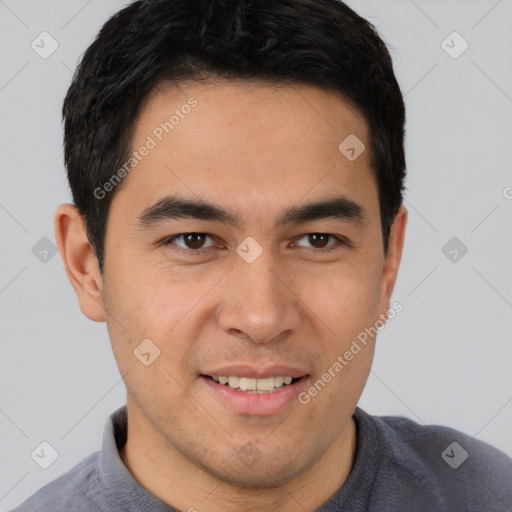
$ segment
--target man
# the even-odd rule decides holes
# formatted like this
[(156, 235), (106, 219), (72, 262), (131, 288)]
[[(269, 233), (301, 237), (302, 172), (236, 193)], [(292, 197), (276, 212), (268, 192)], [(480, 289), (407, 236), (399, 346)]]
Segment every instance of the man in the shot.
[(390, 301), (401, 257), (408, 214), (401, 202), (405, 175), (404, 140), (405, 109), (388, 51), (371, 25), (338, 0), (148, 0), (132, 3), (108, 21), (85, 54), (64, 102), (65, 158), (75, 205), (60, 205), (55, 216), (56, 241), (83, 313), (93, 321), (106, 321), (116, 360), (127, 388), (127, 407), (117, 410), (106, 424), (103, 448), (28, 499), (16, 511), (276, 511), (512, 511), (512, 460), (497, 450), (450, 428), (420, 425), (401, 417), (374, 417), (356, 407), (371, 368), (377, 330), (398, 308)]

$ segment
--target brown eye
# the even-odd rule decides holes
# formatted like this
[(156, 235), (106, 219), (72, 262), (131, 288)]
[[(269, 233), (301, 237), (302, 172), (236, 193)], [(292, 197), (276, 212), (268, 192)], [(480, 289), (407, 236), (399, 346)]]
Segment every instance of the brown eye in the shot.
[[(307, 242), (310, 248), (322, 250), (329, 250), (343, 243), (341, 239), (333, 235), (324, 233), (310, 233), (302, 236), (299, 240), (306, 239), (307, 236)], [(333, 243), (328, 243), (330, 238), (334, 239)], [(295, 244), (301, 247), (309, 247), (301, 244)]]
[[(189, 252), (198, 251), (202, 249), (210, 247), (212, 244), (205, 246), (205, 242), (207, 238), (211, 238), (210, 236), (204, 233), (184, 233), (179, 235), (174, 236), (166, 241), (164, 245), (176, 245), (180, 248), (184, 250), (189, 250)], [(181, 245), (175, 242), (181, 239)]]
[(204, 235), (199, 233), (190, 233), (192, 234), (188, 234), (184, 235), (184, 242), (187, 246), (188, 248), (193, 249), (201, 249), (204, 243)]
[(323, 248), (327, 245), (330, 235), (323, 234), (319, 233), (308, 234), (308, 240), (314, 247), (319, 248)]

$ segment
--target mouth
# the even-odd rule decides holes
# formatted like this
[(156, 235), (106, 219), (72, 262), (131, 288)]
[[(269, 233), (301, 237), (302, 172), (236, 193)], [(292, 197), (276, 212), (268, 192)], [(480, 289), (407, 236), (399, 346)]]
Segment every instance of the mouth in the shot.
[(272, 376), (264, 378), (255, 378), (236, 376), (227, 376), (201, 375), (201, 377), (208, 378), (214, 382), (240, 392), (261, 394), (274, 392), (282, 387), (296, 384), (301, 379), (306, 376), (295, 378), (291, 376)]
[(298, 404), (297, 396), (305, 389), (310, 377), (309, 373), (298, 376), (284, 375), (267, 376), (260, 378), (235, 375), (201, 374), (200, 379), (205, 384), (208, 391), (220, 406), (234, 412), (253, 415), (270, 415), (280, 413), (284, 408)]

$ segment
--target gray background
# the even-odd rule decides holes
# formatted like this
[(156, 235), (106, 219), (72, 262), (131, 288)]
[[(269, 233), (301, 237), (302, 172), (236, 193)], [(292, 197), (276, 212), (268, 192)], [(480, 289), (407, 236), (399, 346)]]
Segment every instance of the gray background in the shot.
[[(448, 425), (490, 443), (512, 456), (512, 325), (512, 187), (512, 110), (512, 0), (393, 0), (351, 1), (347, 3), (377, 26), (390, 48), (408, 110), (407, 139), (408, 188), (406, 202), (410, 215), (403, 260), (393, 299), (402, 303), (404, 310), (381, 331), (374, 366), (360, 404), (369, 413), (403, 415), (420, 423)], [(2, 235), (0, 275), (0, 305), (2, 332), (0, 367), (0, 509), (8, 510), (101, 446), (103, 425), (108, 414), (125, 403), (125, 390), (113, 357), (105, 325), (90, 321), (82, 315), (58, 254), (44, 254), (44, 236), (54, 242), (53, 213), (58, 203), (71, 201), (62, 161), (60, 108), (78, 59), (106, 19), (125, 3), (117, 1), (83, 0), (0, 0), (0, 139), (2, 143), (0, 170), (0, 223)], [(29, 456), (42, 441), (48, 441), (60, 455), (46, 471)], [(60, 47), (45, 60), (30, 47), (44, 30), (50, 33)], [(455, 30), (469, 43), (469, 48), (456, 59), (447, 54), (441, 43)], [(460, 39), (447, 38), (452, 54), (462, 48)], [(457, 237), (456, 246), (441, 250), (452, 237)], [(469, 252), (462, 256), (462, 242)]]

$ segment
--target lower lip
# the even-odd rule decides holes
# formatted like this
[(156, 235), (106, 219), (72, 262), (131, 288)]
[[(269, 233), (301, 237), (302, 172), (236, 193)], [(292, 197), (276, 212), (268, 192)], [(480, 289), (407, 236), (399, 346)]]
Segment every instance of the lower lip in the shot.
[(227, 385), (220, 384), (214, 381), (209, 377), (201, 376), (201, 379), (208, 387), (222, 402), (238, 412), (247, 414), (258, 415), (269, 415), (277, 413), (282, 409), (297, 399), (297, 397), (306, 386), (309, 377), (307, 374), (292, 384), (282, 386), (274, 391), (261, 393), (249, 393), (232, 389)]

